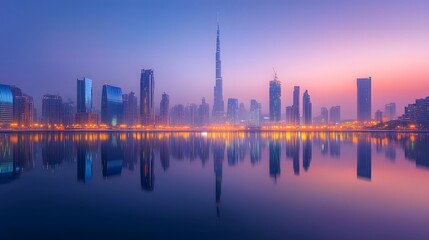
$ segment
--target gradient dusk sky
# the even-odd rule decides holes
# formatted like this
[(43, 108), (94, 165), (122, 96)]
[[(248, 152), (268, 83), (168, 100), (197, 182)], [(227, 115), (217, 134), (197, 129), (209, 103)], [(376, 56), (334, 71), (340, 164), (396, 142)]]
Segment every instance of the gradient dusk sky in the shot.
[(153, 68), (155, 72), (156, 107), (159, 108), (159, 102), (164, 91), (170, 95), (170, 105), (178, 103), (200, 103), (202, 97), (206, 97), (212, 109), (215, 78), (215, 56), (216, 14), (220, 16), (222, 70), (225, 102), (228, 97), (236, 97), (249, 108), (250, 99), (254, 98), (262, 103), (263, 112), (268, 113), (268, 85), (273, 76), (273, 66), (282, 84), (282, 116), (285, 107), (292, 104), (293, 85), (301, 85), (301, 95), (307, 88), (313, 103), (313, 116), (318, 116), (322, 106), (341, 105), (343, 119), (356, 118), (356, 78), (372, 76), (372, 114), (389, 102), (397, 102), (397, 114), (402, 114), (404, 105), (429, 95), (429, 1), (397, 0), (325, 0), (265, 1), (261, 0), (221, 1), (200, 0), (190, 1), (104, 1), (72, 0), (38, 1), (0, 0), (0, 83), (17, 85), (26, 93), (34, 97), (40, 113), (42, 95), (48, 93), (60, 94), (64, 99), (76, 100), (76, 79), (86, 76), (94, 80), (94, 105), (99, 110), (101, 99), (101, 86), (105, 83), (121, 87), (124, 92), (134, 91), (139, 94), (140, 68)]

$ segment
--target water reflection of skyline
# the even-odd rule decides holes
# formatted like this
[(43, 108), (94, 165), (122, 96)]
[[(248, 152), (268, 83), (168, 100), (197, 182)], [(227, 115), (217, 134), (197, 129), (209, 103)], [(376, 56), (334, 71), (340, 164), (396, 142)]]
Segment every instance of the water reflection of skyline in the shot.
[[(0, 135), (0, 179), (2, 183), (10, 182), (19, 177), (22, 172), (28, 171), (35, 167), (35, 162), (40, 162), (44, 169), (54, 169), (65, 163), (75, 163), (77, 167), (77, 180), (86, 183), (90, 183), (93, 177), (93, 166), (95, 159), (101, 159), (103, 177), (108, 178), (121, 175), (123, 169), (134, 171), (137, 165), (140, 164), (141, 188), (146, 191), (154, 191), (154, 166), (158, 161), (164, 172), (169, 171), (171, 160), (180, 161), (200, 161), (204, 167), (212, 157), (214, 165), (214, 172), (216, 180), (216, 204), (220, 205), (222, 174), (223, 163), (225, 155), (229, 168), (245, 162), (248, 158), (252, 166), (258, 167), (259, 163), (263, 158), (268, 159), (269, 163), (268, 176), (275, 180), (282, 175), (281, 167), (283, 159), (292, 161), (292, 171), (294, 175), (299, 176), (301, 172), (301, 163), (304, 173), (311, 172), (310, 168), (316, 150), (322, 157), (327, 155), (334, 159), (341, 158), (342, 146), (353, 146), (356, 150), (356, 172), (358, 179), (372, 180), (372, 162), (374, 154), (380, 154), (390, 161), (395, 162), (398, 151), (402, 151), (406, 159), (415, 163), (416, 167), (429, 168), (429, 134), (381, 133), (354, 133), (326, 132), (304, 133), (211, 133), (204, 135), (197, 133), (51, 133), (44, 133), (28, 134), (8, 134), (4, 133)], [(286, 153), (282, 159), (282, 151)]]

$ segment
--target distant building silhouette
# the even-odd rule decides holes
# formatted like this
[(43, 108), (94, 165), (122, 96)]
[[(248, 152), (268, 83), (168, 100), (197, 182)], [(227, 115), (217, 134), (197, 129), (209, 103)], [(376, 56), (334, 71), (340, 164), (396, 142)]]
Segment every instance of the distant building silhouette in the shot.
[(329, 123), (332, 124), (339, 124), (341, 121), (341, 107), (339, 106), (334, 106), (330, 108), (330, 111), (329, 116), (330, 114)]
[(123, 111), (122, 92), (121, 88), (104, 84), (102, 90), (101, 113), (101, 122), (109, 126), (116, 126), (122, 123), (123, 117)]
[(385, 105), (384, 118), (389, 121), (390, 120), (395, 120), (397, 118), (396, 111), (396, 103), (393, 103), (393, 102)]
[(84, 77), (83, 79), (77, 79), (77, 113), (91, 113), (93, 110), (93, 95), (92, 80), (88, 78)]
[(184, 117), (184, 107), (182, 104), (178, 104), (174, 106), (173, 107), (171, 110), (171, 115), (170, 113), (171, 121), (171, 125), (183, 125), (185, 124)]
[(150, 125), (154, 124), (155, 119), (154, 98), (154, 91), (155, 87), (154, 78), (154, 73), (152, 69), (141, 69), (140, 88), (140, 120), (143, 125)]
[(294, 125), (300, 125), (300, 106), (299, 102), (300, 94), (300, 87), (298, 86), (294, 86), (293, 97), (292, 114), (292, 120)]
[(160, 123), (164, 125), (169, 125), (170, 123), (169, 110), (170, 112), (169, 105), (169, 95), (164, 92), (162, 95), (161, 101), (160, 104)]
[(293, 112), (293, 106), (287, 106), (285, 110), (286, 120), (285, 118), (286, 124), (292, 125), (293, 123), (294, 125)]
[(63, 102), (62, 107), (62, 122), (64, 126), (69, 126), (73, 124), (74, 124), (75, 120), (76, 108), (76, 106), (74, 102), (70, 100), (66, 101), (68, 102)]
[(321, 110), (321, 116), (320, 123), (324, 125), (327, 125), (329, 122), (329, 113), (327, 108), (326, 107), (322, 107)]
[(256, 101), (255, 99), (251, 99), (250, 104), (250, 118), (249, 125), (252, 126), (260, 126), (261, 110), (261, 104)]
[(42, 101), (42, 114), (43, 122), (47, 124), (61, 124), (62, 122), (62, 100), (61, 96), (57, 95), (53, 95), (47, 94), (43, 96)]
[(311, 125), (312, 123), (312, 105), (310, 97), (307, 90), (304, 92), (303, 99), (303, 116), (304, 124), (307, 125)]
[(357, 81), (357, 120), (361, 122), (366, 121), (370, 121), (371, 119), (371, 77), (367, 77), (369, 78), (358, 78)]
[(269, 95), (269, 107), (270, 121), (273, 122), (277, 122), (281, 121), (281, 83), (278, 79), (276, 74), (273, 81), (272, 79), (270, 82)]
[(377, 110), (375, 113), (375, 118), (378, 123), (384, 122), (383, 121), (383, 112), (381, 110)]
[(25, 95), (15, 97), (14, 100), (14, 107), (15, 109), (14, 114), (16, 114), (17, 120), (18, 125), (23, 125), (27, 127), (32, 125), (33, 124), (34, 116), (34, 102), (32, 97), (24, 94)]
[(238, 99), (234, 98), (230, 98), (228, 99), (227, 112), (227, 119), (229, 123), (233, 124), (237, 124), (238, 122), (238, 107), (239, 109), (238, 103)]
[(204, 126), (209, 124), (210, 119), (209, 118), (210, 112), (209, 108), (209, 104), (207, 103), (206, 102), (205, 98), (202, 98), (201, 104), (199, 105), (198, 112), (199, 118), (198, 122), (200, 126)]

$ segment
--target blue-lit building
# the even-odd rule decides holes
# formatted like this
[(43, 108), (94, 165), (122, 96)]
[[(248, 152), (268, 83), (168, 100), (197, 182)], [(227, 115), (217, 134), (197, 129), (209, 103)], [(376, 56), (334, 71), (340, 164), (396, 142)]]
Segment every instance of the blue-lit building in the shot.
[(281, 120), (281, 83), (277, 78), (277, 76), (275, 76), (274, 80), (270, 81), (269, 94), (269, 107), (270, 121), (275, 122), (277, 122)]
[(6, 85), (0, 84), (0, 122), (1, 124), (6, 123), (11, 123), (13, 118), (13, 96), (11, 88), (9, 85)]
[(357, 120), (361, 122), (366, 121), (370, 121), (371, 119), (371, 77), (367, 77), (369, 78), (358, 78), (357, 81)]
[(304, 124), (307, 125), (311, 125), (312, 123), (312, 105), (310, 97), (307, 90), (304, 92), (303, 99), (303, 116)]
[(102, 91), (101, 114), (101, 123), (111, 126), (116, 126), (122, 122), (123, 108), (122, 96), (122, 92), (121, 88), (104, 84)]
[(92, 100), (93, 91), (92, 90), (92, 80), (88, 78), (85, 77), (84, 79), (77, 79), (77, 112), (80, 113), (88, 113), (93, 111)]

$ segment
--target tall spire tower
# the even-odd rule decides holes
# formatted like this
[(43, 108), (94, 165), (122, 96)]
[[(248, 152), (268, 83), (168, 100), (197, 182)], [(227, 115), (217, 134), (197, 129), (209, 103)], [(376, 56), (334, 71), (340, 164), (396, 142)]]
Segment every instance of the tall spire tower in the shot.
[(223, 94), (222, 81), (221, 70), (220, 49), (220, 41), (219, 20), (219, 16), (217, 19), (217, 28), (216, 49), (216, 80), (214, 90), (214, 102), (212, 114), (213, 118), (214, 121), (219, 123), (223, 120), (224, 116), (224, 107)]

